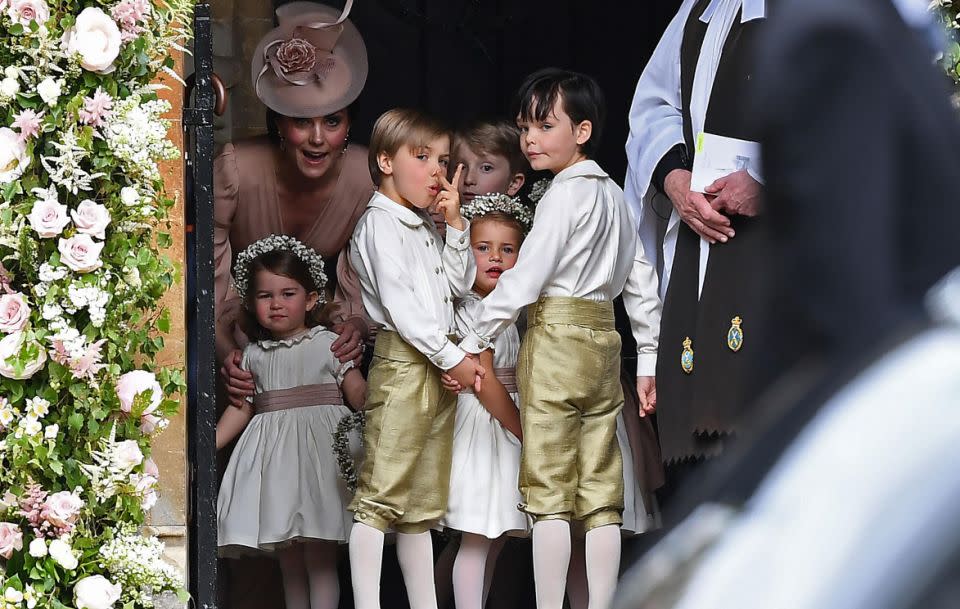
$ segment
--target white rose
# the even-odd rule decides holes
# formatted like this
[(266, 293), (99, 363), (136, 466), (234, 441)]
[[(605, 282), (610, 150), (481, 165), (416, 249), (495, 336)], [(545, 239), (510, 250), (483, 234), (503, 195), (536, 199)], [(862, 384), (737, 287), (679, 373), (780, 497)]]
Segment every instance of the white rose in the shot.
[(150, 511), (156, 504), (158, 500), (158, 496), (155, 490), (151, 490), (143, 495), (141, 501), (141, 509), (145, 512)]
[(17, 80), (19, 77), (19, 73), (18, 69), (14, 66), (7, 66), (4, 70), (5, 77), (10, 79)]
[[(38, 342), (34, 341), (27, 342), (25, 334), (21, 331), (12, 333), (0, 340), (0, 376), (18, 380), (28, 379), (44, 366), (47, 358), (46, 352)], [(18, 373), (15, 369), (13, 362), (9, 360), (20, 355), (25, 346), (35, 352), (34, 359), (24, 362), (24, 369)]]
[(7, 77), (0, 81), (0, 96), (7, 98), (11, 98), (17, 94), (20, 90), (20, 83), (15, 79)]
[(49, 106), (55, 106), (62, 92), (62, 81), (56, 80), (51, 77), (47, 77), (37, 85), (37, 92), (45, 103)]
[(76, 569), (78, 565), (78, 561), (69, 544), (61, 539), (54, 539), (49, 546), (49, 555), (62, 567), (68, 570)]
[(111, 609), (120, 598), (122, 590), (120, 584), (113, 584), (107, 579), (101, 575), (92, 575), (84, 578), (77, 582), (74, 589), (75, 602), (77, 609)]
[(45, 539), (37, 537), (29, 544), (29, 554), (35, 558), (42, 558), (47, 555), (48, 551)]
[(47, 439), (56, 439), (59, 432), (59, 428), (58, 424), (52, 424), (47, 426), (44, 430), (44, 437)]
[(67, 527), (75, 522), (84, 503), (80, 497), (69, 491), (60, 491), (47, 497), (43, 506), (43, 512), (45, 519), (55, 526), (60, 527)]
[(132, 206), (137, 204), (141, 197), (135, 188), (127, 186), (122, 188), (120, 193), (121, 201), (127, 206)]
[(9, 333), (16, 332), (22, 330), (29, 320), (30, 313), (30, 309), (21, 293), (13, 293), (0, 296), (0, 332)]
[(0, 522), (0, 556), (6, 559), (10, 558), (14, 551), (22, 550), (22, 533), (18, 525), (7, 522)]
[(31, 226), (41, 238), (50, 238), (59, 235), (70, 221), (67, 212), (67, 206), (59, 203), (54, 199), (38, 199), (34, 204), (28, 218)]
[(61, 262), (74, 271), (82, 273), (93, 271), (101, 267), (102, 263), (99, 257), (104, 245), (93, 240), (88, 234), (78, 234), (68, 239), (60, 238), (58, 246), (61, 256)]
[(26, 151), (26, 143), (20, 141), (18, 134), (8, 127), (1, 127), (0, 132), (0, 184), (9, 183), (19, 178), (30, 163), (30, 159)]
[(141, 393), (149, 392), (149, 403), (142, 414), (149, 415), (160, 405), (163, 395), (162, 390), (154, 374), (143, 370), (135, 370), (124, 374), (118, 380), (116, 390), (121, 406), (121, 410), (126, 413), (131, 412), (135, 398)]
[(117, 442), (115, 456), (115, 465), (125, 471), (130, 471), (136, 466), (143, 462), (143, 455), (136, 441), (132, 440), (126, 440), (118, 443)]
[(90, 235), (99, 239), (105, 239), (105, 229), (111, 220), (110, 214), (106, 207), (89, 199), (86, 199), (80, 203), (76, 210), (71, 211), (71, 216), (77, 228), (78, 232)]
[(113, 63), (119, 53), (121, 41), (121, 34), (117, 25), (109, 15), (99, 8), (93, 7), (87, 7), (77, 16), (75, 25), (65, 32), (63, 42), (66, 51), (70, 54), (79, 53), (81, 57), (81, 66), (88, 70), (102, 74), (106, 74), (114, 71), (115, 67)]
[(25, 26), (29, 25), (31, 21), (35, 21), (40, 25), (44, 24), (50, 17), (50, 12), (48, 7), (44, 0), (12, 0), (9, 5), (8, 14), (12, 20)]

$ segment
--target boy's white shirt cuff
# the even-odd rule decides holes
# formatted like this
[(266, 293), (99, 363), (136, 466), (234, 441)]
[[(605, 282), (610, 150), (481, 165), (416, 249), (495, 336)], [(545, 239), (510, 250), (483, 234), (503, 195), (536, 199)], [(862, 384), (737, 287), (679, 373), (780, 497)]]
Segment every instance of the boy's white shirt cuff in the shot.
[(657, 354), (648, 354), (638, 353), (637, 360), (637, 376), (655, 376), (656, 372)]
[(470, 331), (463, 339), (458, 346), (465, 352), (473, 354), (477, 354), (491, 347), (491, 341), (482, 338), (474, 331)]
[(446, 345), (437, 353), (429, 358), (434, 365), (443, 370), (446, 371), (454, 367), (462, 361), (466, 356), (465, 351), (450, 341), (447, 341)]
[(446, 234), (445, 239), (446, 245), (458, 250), (464, 250), (470, 248), (469, 233), (470, 225), (469, 221), (465, 219), (465, 225), (462, 231), (455, 228), (448, 224), (446, 228)]

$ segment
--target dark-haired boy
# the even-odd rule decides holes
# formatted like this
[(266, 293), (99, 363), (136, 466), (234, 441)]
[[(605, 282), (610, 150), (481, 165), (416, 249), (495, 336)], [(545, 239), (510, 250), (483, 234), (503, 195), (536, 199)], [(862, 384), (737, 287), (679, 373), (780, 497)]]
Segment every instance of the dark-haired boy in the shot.
[(523, 509), (535, 519), (533, 542), (538, 609), (561, 609), (570, 554), (569, 520), (582, 520), (586, 531), (586, 554), (590, 607), (607, 607), (615, 589), (619, 565), (621, 512), (623, 508), (622, 463), (616, 437), (616, 419), (624, 400), (619, 382), (620, 338), (615, 329), (612, 300), (622, 293), (638, 346), (638, 390), (644, 412), (652, 412), (655, 402), (654, 377), (660, 310), (655, 271), (646, 260), (620, 187), (590, 158), (597, 149), (605, 111), (602, 91), (588, 75), (547, 68), (528, 77), (516, 96), (521, 147), (533, 170), (550, 170), (556, 176), (538, 205), (533, 227), (522, 247), (515, 267), (501, 276), (498, 287), (485, 298), (471, 333), (460, 343), (466, 352), (476, 353), (488, 347), (497, 334), (515, 319), (522, 307), (532, 304), (517, 369), (524, 440), (520, 476)]

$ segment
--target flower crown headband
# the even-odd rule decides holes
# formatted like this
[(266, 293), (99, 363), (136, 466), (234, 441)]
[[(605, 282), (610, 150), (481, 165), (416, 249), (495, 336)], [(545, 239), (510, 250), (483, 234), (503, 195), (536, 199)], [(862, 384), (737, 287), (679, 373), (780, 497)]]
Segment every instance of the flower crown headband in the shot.
[(233, 275), (234, 286), (241, 298), (245, 300), (250, 286), (250, 264), (258, 257), (268, 252), (285, 250), (294, 253), (307, 267), (318, 292), (319, 298), (318, 305), (322, 306), (326, 302), (323, 291), (327, 281), (322, 257), (314, 250), (293, 237), (274, 234), (259, 240), (250, 245), (239, 254), (234, 264)]
[(463, 217), (469, 220), (488, 214), (498, 212), (514, 218), (520, 225), (524, 233), (529, 232), (533, 221), (533, 212), (517, 198), (504, 194), (490, 193), (474, 197), (473, 201), (461, 207), (461, 213)]

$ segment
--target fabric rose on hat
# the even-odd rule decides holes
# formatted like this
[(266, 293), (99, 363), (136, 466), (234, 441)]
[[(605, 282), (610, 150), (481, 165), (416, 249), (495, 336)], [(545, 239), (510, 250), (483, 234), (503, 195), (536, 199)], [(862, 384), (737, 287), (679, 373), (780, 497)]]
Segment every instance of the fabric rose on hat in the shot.
[(88, 234), (78, 234), (68, 239), (60, 239), (58, 246), (61, 257), (61, 262), (75, 272), (85, 273), (98, 269), (103, 265), (99, 257), (104, 245), (93, 240)]
[(106, 207), (91, 200), (87, 199), (80, 203), (76, 210), (71, 211), (71, 216), (77, 228), (78, 232), (90, 235), (99, 239), (105, 239), (105, 229), (111, 220), (110, 214)]
[(77, 609), (111, 609), (120, 598), (122, 590), (120, 584), (113, 584), (107, 579), (101, 575), (92, 575), (79, 580), (74, 587), (74, 596)]
[(87, 7), (77, 16), (75, 25), (65, 32), (63, 38), (63, 48), (70, 54), (79, 53), (81, 57), (80, 65), (90, 71), (102, 74), (108, 74), (115, 70), (114, 62), (119, 54), (121, 41), (121, 33), (114, 19), (98, 7)]
[(10, 559), (14, 551), (22, 550), (23, 545), (23, 537), (22, 532), (19, 527), (15, 524), (7, 522), (0, 522), (0, 556), (6, 559)]
[(50, 15), (49, 8), (44, 0), (13, 0), (9, 3), (8, 14), (13, 22), (19, 23), (25, 26), (29, 25), (32, 21), (36, 21), (39, 25), (43, 25), (49, 19)]
[(0, 332), (11, 333), (22, 330), (29, 320), (30, 310), (22, 293), (14, 293), (8, 294), (0, 295)]
[[(19, 331), (8, 335), (0, 341), (0, 375), (11, 379), (20, 380), (28, 379), (44, 366), (47, 356), (43, 346), (35, 340), (27, 341), (24, 331)], [(18, 372), (17, 365), (18, 361), (21, 367)]]
[(58, 528), (69, 530), (76, 521), (84, 504), (83, 500), (73, 492), (67, 491), (60, 491), (47, 497), (43, 505), (42, 512), (43, 518)]
[(281, 68), (284, 73), (301, 72), (311, 71), (316, 66), (316, 49), (312, 44), (305, 40), (300, 38), (293, 38), (286, 41), (280, 45), (276, 53), (276, 59)]
[(36, 200), (28, 217), (31, 226), (41, 238), (51, 238), (59, 235), (70, 221), (67, 212), (67, 206), (59, 203), (56, 199), (45, 198)]
[(26, 143), (20, 140), (19, 135), (8, 127), (1, 127), (0, 132), (0, 184), (9, 183), (19, 178), (30, 163), (30, 159), (26, 151)]

